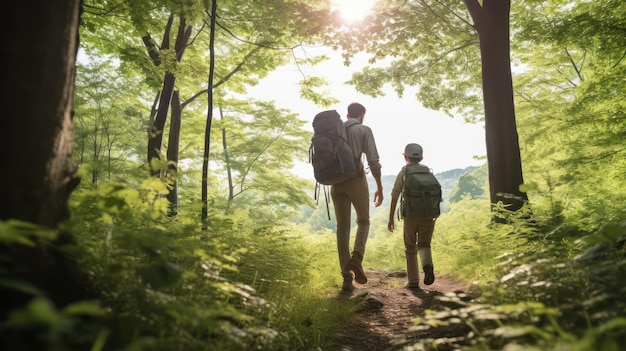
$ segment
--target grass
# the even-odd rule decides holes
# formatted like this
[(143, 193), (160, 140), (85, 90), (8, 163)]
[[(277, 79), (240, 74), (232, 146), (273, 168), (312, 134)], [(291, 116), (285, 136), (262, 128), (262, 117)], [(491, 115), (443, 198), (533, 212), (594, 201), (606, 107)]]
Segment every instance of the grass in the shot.
[[(508, 228), (502, 228), (494, 229), (490, 227), (490, 221), (489, 204), (484, 200), (464, 200), (454, 205), (454, 210), (440, 216), (437, 221), (431, 244), (435, 268), (438, 274), (450, 275), (467, 282), (480, 281), (491, 281), (496, 279), (496, 257), (505, 252), (523, 244), (525, 240), (508, 234), (514, 229)], [(368, 267), (380, 269), (402, 270), (406, 268), (402, 230), (402, 221), (399, 221), (396, 229), (392, 234), (387, 231), (386, 226), (379, 225), (368, 242), (365, 262)]]
[[(304, 224), (279, 223), (262, 227), (253, 225), (254, 220), (244, 215), (214, 216), (210, 231), (200, 231), (192, 219), (179, 218), (175, 221), (155, 218), (155, 211), (142, 200), (149, 195), (149, 189), (140, 189), (130, 198), (127, 189), (120, 186), (104, 193), (85, 194), (84, 202), (76, 198), (75, 222), (67, 228), (75, 233), (79, 244), (72, 254), (80, 258), (81, 267), (92, 281), (100, 300), (79, 307), (101, 313), (82, 323), (66, 323), (73, 317), (39, 299), (15, 313), (13, 323), (5, 324), (5, 332), (12, 332), (15, 340), (27, 340), (32, 330), (15, 330), (16, 323), (40, 323), (41, 310), (56, 317), (41, 326), (51, 340), (46, 340), (58, 350), (69, 350), (76, 344), (94, 349), (148, 350), (266, 350), (336, 350), (334, 337), (354, 312), (354, 302), (336, 298), (341, 285), (334, 231), (328, 230), (312, 235)], [(626, 274), (623, 250), (582, 262), (574, 257), (590, 245), (606, 245), (625, 235), (623, 226), (609, 226), (595, 233), (582, 233), (573, 227), (524, 222), (492, 226), (487, 201), (463, 199), (438, 219), (432, 243), (436, 271), (469, 282), (478, 280), (485, 289), (480, 299), (482, 306), (427, 315), (424, 319), (425, 327), (448, 323), (472, 324), (473, 337), (464, 339), (458, 349), (489, 350), (493, 347), (524, 345), (543, 351), (559, 346), (581, 351), (612, 350), (626, 342), (623, 295)], [(385, 225), (375, 224), (367, 247), (365, 266), (377, 269), (404, 269), (405, 261), (401, 227), (394, 233), (387, 232)], [(90, 207), (84, 204), (111, 204), (111, 209)]]

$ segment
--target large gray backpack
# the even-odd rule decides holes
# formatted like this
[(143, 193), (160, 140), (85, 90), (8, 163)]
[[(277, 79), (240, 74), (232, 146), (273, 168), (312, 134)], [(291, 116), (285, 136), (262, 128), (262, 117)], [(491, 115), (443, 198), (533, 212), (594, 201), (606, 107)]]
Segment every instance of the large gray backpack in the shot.
[(401, 206), (402, 216), (408, 219), (430, 219), (437, 218), (440, 214), (440, 204), (442, 200), (442, 195), (441, 186), (437, 179), (426, 166), (419, 164), (410, 164), (405, 167), (406, 171), (404, 179), (404, 186), (402, 194)]
[(336, 110), (329, 110), (318, 113), (313, 120), (313, 124), (314, 134), (312, 138), (310, 149), (310, 158), (314, 171), (314, 176), (317, 182), (324, 185), (333, 185), (355, 177), (357, 173), (357, 169), (355, 159), (347, 140), (347, 133), (344, 124)]

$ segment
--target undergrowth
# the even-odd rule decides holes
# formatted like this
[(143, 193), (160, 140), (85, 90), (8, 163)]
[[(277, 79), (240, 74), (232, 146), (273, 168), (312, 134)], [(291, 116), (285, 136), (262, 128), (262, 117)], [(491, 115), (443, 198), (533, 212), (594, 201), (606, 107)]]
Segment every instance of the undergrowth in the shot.
[(626, 318), (623, 313), (626, 308), (626, 303), (623, 298), (626, 288), (623, 283), (626, 278), (626, 252), (624, 246), (625, 229), (623, 225), (608, 225), (593, 233), (589, 233), (577, 241), (566, 238), (581, 237), (581, 232), (572, 233), (560, 226), (558, 235), (553, 231), (544, 232), (545, 228), (538, 229), (535, 240), (542, 243), (541, 248), (507, 253), (497, 257), (497, 281), (482, 285), (482, 296), (471, 303), (466, 303), (451, 295), (440, 298), (453, 306), (440, 311), (429, 311), (424, 317), (417, 320), (414, 329), (422, 331), (456, 326), (457, 334), (452, 333), (441, 339), (424, 339), (405, 347), (404, 350), (532, 350), (620, 351), (626, 343)]
[[(52, 297), (25, 282), (0, 278), (0, 289), (30, 297), (26, 303), (12, 310), (0, 329), (4, 348), (24, 351), (33, 339), (46, 350), (338, 350), (334, 334), (354, 312), (356, 302), (336, 298), (341, 282), (334, 231), (327, 230), (311, 235), (305, 224), (278, 222), (265, 226), (243, 210), (226, 216), (212, 211), (208, 230), (201, 230), (196, 217), (182, 215), (167, 217), (167, 203), (159, 194), (165, 191), (164, 184), (152, 179), (133, 186), (113, 183), (75, 192), (72, 198), (73, 219), (62, 228), (75, 235), (76, 243), (58, 248), (77, 262), (93, 299), (55, 307)], [(445, 307), (417, 319), (414, 329), (445, 337), (410, 341), (403, 346), (405, 350), (542, 350), (615, 351), (626, 343), (625, 301), (626, 259), (624, 249), (625, 226), (606, 225), (590, 233), (556, 220), (513, 219), (509, 224), (492, 224), (487, 202), (482, 199), (463, 199), (438, 219), (432, 244), (436, 272), (475, 282), (481, 294), (469, 303), (454, 295), (439, 297)], [(389, 234), (382, 225), (376, 225), (368, 244), (365, 265), (378, 269), (404, 269), (404, 255), (401, 230)], [(32, 238), (51, 244), (58, 234), (23, 222), (1, 222), (1, 245), (33, 245)]]
[[(333, 328), (343, 323), (352, 306), (320, 293), (320, 279), (310, 279), (318, 258), (310, 254), (310, 244), (300, 232), (280, 223), (270, 227), (257, 227), (249, 225), (250, 218), (241, 213), (230, 216), (211, 213), (209, 230), (200, 230), (196, 218), (179, 216), (175, 218), (167, 217), (167, 202), (158, 195), (164, 191), (163, 184), (155, 180), (148, 180), (136, 186), (110, 183), (95, 189), (76, 191), (72, 199), (73, 220), (65, 227), (76, 237), (76, 244), (63, 247), (64, 252), (74, 258), (87, 278), (95, 299), (60, 309), (53, 305), (43, 292), (22, 307), (16, 306), (12, 314), (2, 325), (3, 345), (13, 350), (22, 350), (20, 340), (37, 335), (45, 349), (54, 350), (274, 350), (327, 350), (333, 342)], [(11, 245), (20, 245), (33, 230), (18, 232)], [(27, 284), (18, 282), (8, 288), (15, 290)]]

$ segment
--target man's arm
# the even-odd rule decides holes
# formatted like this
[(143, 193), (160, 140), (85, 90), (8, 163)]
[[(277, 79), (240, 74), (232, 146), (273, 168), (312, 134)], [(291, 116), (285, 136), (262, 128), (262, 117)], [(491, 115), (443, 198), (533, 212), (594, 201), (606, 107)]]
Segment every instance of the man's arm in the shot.
[[(371, 130), (368, 129), (369, 133), (368, 137), (366, 139), (365, 147), (364, 152), (365, 152), (369, 168), (373, 177), (381, 177), (381, 169), (382, 167), (380, 163), (380, 159), (374, 139), (372, 133), (371, 135)], [(381, 180), (377, 179), (377, 182)]]
[(378, 176), (374, 176), (377, 185), (377, 189), (374, 195), (374, 203), (375, 207), (379, 207), (382, 204), (383, 200), (383, 188), (381, 180), (381, 176), (380, 175)]

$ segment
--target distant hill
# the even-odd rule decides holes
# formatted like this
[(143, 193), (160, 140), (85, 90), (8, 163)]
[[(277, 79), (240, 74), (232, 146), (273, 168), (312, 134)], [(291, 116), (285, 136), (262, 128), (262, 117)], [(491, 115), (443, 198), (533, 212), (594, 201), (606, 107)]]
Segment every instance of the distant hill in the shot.
[(455, 186), (460, 176), (467, 173), (470, 173), (481, 167), (478, 166), (471, 166), (463, 169), (454, 169), (435, 174), (442, 186), (442, 192), (445, 200), (450, 192)]

